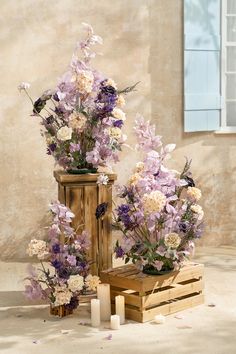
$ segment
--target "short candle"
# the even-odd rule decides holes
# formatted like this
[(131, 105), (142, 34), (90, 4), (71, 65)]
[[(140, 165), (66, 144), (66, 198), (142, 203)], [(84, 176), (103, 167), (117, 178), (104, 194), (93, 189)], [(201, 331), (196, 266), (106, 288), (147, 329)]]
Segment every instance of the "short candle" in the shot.
[(110, 284), (99, 284), (97, 288), (97, 297), (100, 301), (101, 319), (103, 321), (108, 321), (110, 320), (111, 312), (111, 308), (110, 289)]
[(112, 315), (110, 318), (110, 325), (111, 329), (118, 330), (120, 327), (120, 317), (117, 315)]
[(92, 327), (99, 327), (100, 325), (100, 300), (98, 299), (92, 299), (91, 302), (91, 323)]
[(116, 315), (119, 315), (120, 319), (120, 324), (124, 324), (125, 322), (125, 300), (124, 296), (120, 295), (119, 295), (115, 297), (115, 305)]

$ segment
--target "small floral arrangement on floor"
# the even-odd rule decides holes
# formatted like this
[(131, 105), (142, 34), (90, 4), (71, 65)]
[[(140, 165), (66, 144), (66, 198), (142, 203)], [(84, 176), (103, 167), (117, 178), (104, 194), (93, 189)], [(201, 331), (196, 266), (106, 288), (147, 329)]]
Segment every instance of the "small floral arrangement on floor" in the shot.
[(74, 215), (65, 205), (56, 202), (50, 205), (50, 210), (53, 216), (53, 221), (51, 226), (48, 231), (48, 237), (47, 241), (34, 239), (29, 242), (27, 252), (30, 257), (36, 256), (41, 264), (41, 270), (31, 266), (29, 268), (29, 276), (24, 279), (28, 282), (25, 286), (25, 295), (30, 299), (49, 299), (51, 305), (56, 306), (66, 305), (64, 306), (70, 310), (77, 308), (79, 301), (79, 295), (88, 291), (96, 291), (97, 286), (100, 282), (99, 277), (89, 274), (89, 263), (87, 259), (87, 251), (90, 245), (89, 235), (84, 230), (81, 235), (77, 235), (70, 224)]
[(136, 121), (135, 132), (138, 142), (137, 149), (146, 152), (143, 161), (138, 162), (134, 172), (130, 177), (127, 185), (119, 188), (118, 196), (124, 200), (117, 208), (115, 212), (115, 224), (122, 232), (123, 236), (121, 242), (117, 242), (115, 249), (116, 257), (125, 257), (126, 263), (130, 260), (146, 272), (151, 273), (167, 271), (180, 268), (184, 260), (190, 256), (194, 248), (194, 240), (200, 238), (203, 230), (202, 218), (204, 214), (202, 208), (198, 203), (201, 197), (201, 191), (195, 185), (190, 172), (190, 164), (187, 160), (182, 173), (169, 169), (165, 165), (166, 160), (170, 158), (170, 154), (175, 148), (174, 144), (163, 146), (160, 136), (155, 135), (155, 126), (140, 117)]
[(96, 35), (90, 25), (84, 24), (87, 34), (86, 38), (78, 44), (67, 72), (61, 77), (57, 86), (54, 90), (47, 90), (34, 102), (28, 92), (29, 84), (23, 82), (18, 87), (20, 91), (24, 91), (31, 101), (33, 106), (33, 116), (37, 116), (41, 118), (42, 134), (46, 138), (47, 148), (47, 153), (55, 158), (56, 162), (66, 170), (86, 169), (92, 169), (100, 166), (107, 167), (110, 163), (118, 161), (118, 154), (127, 137), (123, 134), (122, 129), (126, 116), (124, 112), (121, 108), (125, 105), (125, 100), (124, 95), (134, 90), (136, 85), (119, 90), (114, 80), (105, 76), (100, 72), (92, 68), (90, 63), (91, 59), (95, 57), (96, 53), (92, 50), (92, 46), (103, 43), (102, 38)]

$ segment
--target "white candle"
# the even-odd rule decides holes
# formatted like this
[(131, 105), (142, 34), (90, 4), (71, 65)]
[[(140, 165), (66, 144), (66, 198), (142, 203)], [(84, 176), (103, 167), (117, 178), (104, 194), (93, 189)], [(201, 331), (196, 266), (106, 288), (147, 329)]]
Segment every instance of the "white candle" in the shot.
[(160, 314), (158, 316), (157, 314), (154, 318), (154, 321), (158, 324), (163, 324), (165, 321), (165, 316), (164, 316)]
[(98, 299), (91, 299), (91, 323), (92, 327), (99, 327), (100, 325), (100, 300)]
[(110, 284), (99, 284), (97, 288), (97, 297), (100, 301), (101, 319), (103, 321), (109, 321), (111, 314), (111, 308), (110, 289)]
[(111, 329), (118, 330), (120, 327), (120, 317), (117, 315), (112, 315), (110, 318), (110, 325)]
[(120, 324), (124, 324), (125, 322), (125, 300), (124, 296), (120, 295), (119, 295), (115, 297), (115, 303), (116, 315), (119, 315), (120, 319)]

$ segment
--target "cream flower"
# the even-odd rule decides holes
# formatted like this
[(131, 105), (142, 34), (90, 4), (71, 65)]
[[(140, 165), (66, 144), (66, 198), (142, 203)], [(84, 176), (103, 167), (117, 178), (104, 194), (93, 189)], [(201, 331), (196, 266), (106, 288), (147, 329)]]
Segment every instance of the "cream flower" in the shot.
[(143, 171), (144, 169), (144, 165), (145, 167), (144, 162), (139, 162), (137, 163), (136, 164), (136, 168), (135, 169), (137, 173), (138, 171), (138, 173)]
[(73, 292), (82, 290), (82, 289), (84, 285), (84, 278), (82, 276), (78, 275), (71, 275), (68, 281), (68, 288)]
[(146, 213), (159, 212), (163, 209), (166, 203), (166, 198), (164, 194), (162, 192), (158, 191), (152, 191), (152, 192), (148, 194), (144, 194), (143, 198), (142, 202), (143, 201), (144, 210)]
[(71, 298), (73, 294), (72, 293), (66, 286), (67, 285), (56, 285), (55, 288), (55, 290), (53, 294), (55, 298), (54, 306), (58, 306), (70, 303)]
[(195, 187), (188, 187), (187, 192), (187, 196), (191, 199), (197, 201), (201, 198), (202, 194), (201, 195), (201, 190)]
[(170, 233), (166, 235), (165, 234), (164, 242), (166, 246), (166, 247), (171, 248), (177, 249), (181, 242), (181, 239), (178, 234), (173, 232), (174, 233)]
[(101, 282), (98, 276), (93, 276), (90, 274), (86, 277), (85, 282), (85, 283), (89, 290), (96, 291), (97, 287)]
[(92, 91), (94, 79), (93, 73), (90, 71), (83, 70), (79, 72), (77, 76), (77, 86), (79, 91), (83, 94), (89, 93)]
[(125, 104), (126, 103), (123, 95), (119, 95), (117, 99), (116, 104), (118, 107), (123, 107)]
[(87, 119), (85, 115), (81, 113), (73, 112), (69, 117), (69, 127), (71, 127), (71, 128), (79, 131), (83, 131), (87, 121)]
[(20, 91), (25, 90), (29, 88), (30, 86), (30, 84), (26, 82), (21, 82), (18, 86), (19, 91), (22, 92)]
[(97, 179), (97, 184), (100, 185), (107, 185), (109, 181), (109, 177), (103, 173), (99, 175)]
[(126, 116), (124, 112), (120, 109), (118, 108), (114, 108), (112, 112), (112, 114), (116, 119), (124, 121), (126, 120)]
[(110, 78), (108, 79), (107, 79), (105, 84), (107, 85), (105, 86), (111, 86), (115, 88), (116, 90), (117, 88), (117, 86), (114, 80)]
[(31, 257), (35, 255), (41, 260), (45, 259), (49, 254), (46, 242), (42, 240), (32, 239), (29, 244), (26, 253)]
[(68, 126), (64, 126), (60, 128), (57, 133), (57, 138), (62, 141), (70, 140), (72, 135), (72, 128), (66, 127)]
[(141, 178), (140, 174), (138, 173), (134, 173), (134, 174), (130, 176), (128, 183), (131, 185), (136, 185)]
[(108, 133), (111, 138), (118, 140), (121, 138), (122, 134), (121, 129), (120, 129), (117, 127), (112, 127), (108, 128)]
[(204, 216), (204, 214), (203, 210), (201, 206), (196, 204), (193, 204), (190, 208), (192, 212), (193, 212), (198, 215), (198, 220), (202, 220)]

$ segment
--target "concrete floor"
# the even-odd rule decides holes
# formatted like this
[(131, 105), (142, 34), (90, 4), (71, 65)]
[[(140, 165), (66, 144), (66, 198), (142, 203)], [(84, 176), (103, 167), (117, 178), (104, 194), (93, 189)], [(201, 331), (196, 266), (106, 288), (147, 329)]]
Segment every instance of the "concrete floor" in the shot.
[[(205, 264), (205, 304), (179, 313), (176, 319), (176, 314), (167, 316), (164, 324), (158, 325), (151, 322), (142, 324), (129, 321), (118, 331), (110, 331), (107, 323), (103, 323), (99, 330), (89, 326), (90, 321), (89, 310), (87, 306), (81, 306), (72, 316), (62, 319), (49, 316), (48, 307), (43, 305), (35, 306), (30, 306), (25, 301), (20, 292), (15, 292), (4, 291), (0, 292), (0, 354), (6, 354), (68, 354), (93, 354), (97, 353), (118, 354), (156, 354), (161, 353), (172, 354), (232, 354), (236, 353), (236, 248), (228, 247), (218, 248), (199, 248), (195, 260)], [(6, 277), (1, 270), (2, 282)]]

